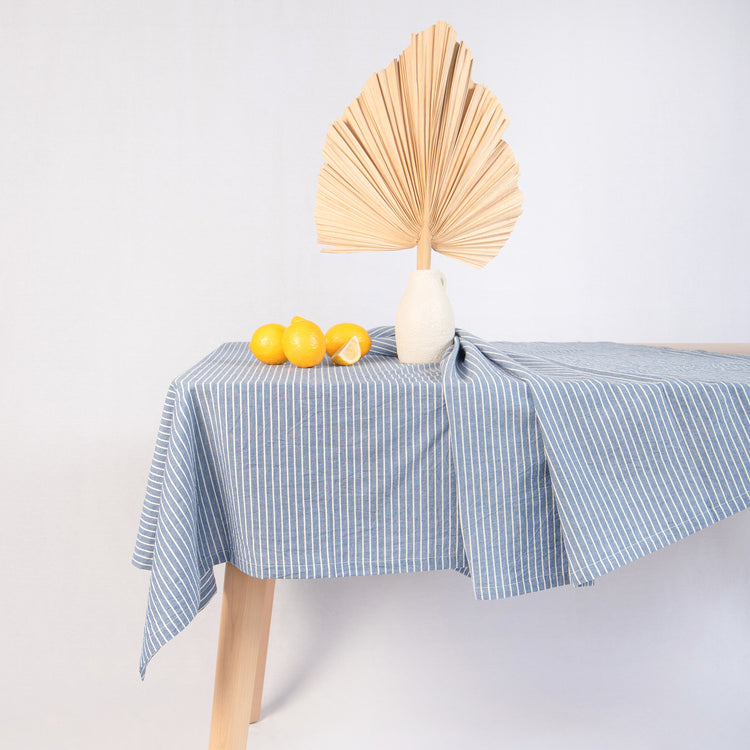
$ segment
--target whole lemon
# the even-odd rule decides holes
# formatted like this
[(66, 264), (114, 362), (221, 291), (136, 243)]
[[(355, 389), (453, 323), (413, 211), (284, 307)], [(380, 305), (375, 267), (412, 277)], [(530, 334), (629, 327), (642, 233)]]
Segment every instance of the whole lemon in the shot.
[(358, 339), (362, 357), (370, 350), (371, 344), (371, 340), (369, 335), (363, 327), (352, 323), (340, 323), (329, 328), (325, 335), (326, 349), (327, 354), (331, 357), (354, 336)]
[(314, 366), (320, 363), (324, 357), (326, 352), (325, 338), (323, 332), (315, 323), (296, 317), (285, 330), (282, 339), (283, 352), (290, 362), (296, 366), (305, 368)]
[(261, 361), (265, 363), (274, 365), (286, 362), (287, 358), (283, 351), (282, 338), (285, 330), (284, 326), (277, 324), (266, 324), (258, 328), (254, 333), (249, 344), (249, 347), (254, 355)]

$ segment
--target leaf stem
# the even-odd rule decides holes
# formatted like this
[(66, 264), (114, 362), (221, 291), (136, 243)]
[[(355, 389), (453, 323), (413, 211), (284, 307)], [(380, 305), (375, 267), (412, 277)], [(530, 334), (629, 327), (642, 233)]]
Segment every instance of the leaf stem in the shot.
[(431, 266), (431, 234), (426, 223), (422, 226), (422, 230), (417, 247), (417, 270), (428, 270)]

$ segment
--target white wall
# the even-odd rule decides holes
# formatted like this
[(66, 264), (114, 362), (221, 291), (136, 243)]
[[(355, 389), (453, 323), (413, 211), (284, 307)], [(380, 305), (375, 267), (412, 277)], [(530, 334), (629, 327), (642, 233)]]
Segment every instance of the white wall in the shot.
[[(406, 46), (410, 34), (442, 18), (450, 22), (475, 53), (474, 77), (497, 93), (512, 121), (506, 135), (521, 164), (526, 210), (505, 250), (482, 272), (441, 257), (459, 326), (495, 340), (750, 341), (748, 174), (750, 170), (750, 6), (743, 0), (591, 2), (454, 2), (409, 0), (292, 2), (124, 2), (0, 0), (0, 324), (4, 353), (0, 370), (4, 599), (0, 745), (21, 748), (205, 748), (218, 624), (218, 599), (154, 661), (143, 686), (136, 673), (148, 577), (128, 565), (163, 396), (170, 379), (225, 340), (247, 340), (258, 324), (302, 314), (326, 326), (345, 318), (373, 326), (392, 322), (414, 254), (332, 256), (319, 254), (312, 214), (325, 131), (366, 80)], [(593, 590), (563, 590), (501, 602), (475, 603), (468, 583), (454, 574), (279, 584), (269, 659), (265, 720), (250, 732), (256, 748), (442, 747), (583, 748), (746, 747), (750, 609), (746, 544), (750, 519), (741, 515), (601, 580)]]

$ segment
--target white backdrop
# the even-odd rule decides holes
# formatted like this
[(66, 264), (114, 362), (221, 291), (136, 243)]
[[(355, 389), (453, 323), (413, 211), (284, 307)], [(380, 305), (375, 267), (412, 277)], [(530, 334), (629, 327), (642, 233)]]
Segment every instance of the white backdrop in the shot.
[[(0, 0), (0, 176), (2, 473), (3, 673), (0, 689), (0, 746), (19, 748), (202, 748), (207, 742), (220, 598), (157, 656), (143, 685), (136, 674), (148, 576), (128, 564), (162, 402), (169, 380), (225, 340), (247, 340), (256, 326), (300, 314), (327, 326), (347, 318), (369, 326), (391, 323), (415, 254), (332, 256), (319, 254), (312, 215), (325, 130), (375, 72), (407, 46), (410, 34), (440, 19), (449, 21), (475, 54), (474, 78), (496, 92), (512, 121), (505, 135), (520, 161), (526, 210), (505, 250), (482, 272), (437, 255), (434, 263), (447, 274), (458, 325), (492, 340), (750, 341), (748, 174), (750, 170), (750, 8), (744, 0), (614, 2), (383, 0), (377, 3), (169, 0), (126, 2)], [(250, 732), (254, 748), (552, 748), (741, 748), (747, 745), (750, 651), (749, 519), (745, 513), (604, 578), (591, 590), (567, 589), (498, 602), (475, 603), (468, 581), (452, 573), (310, 582), (282, 582), (277, 586), (263, 718)]]

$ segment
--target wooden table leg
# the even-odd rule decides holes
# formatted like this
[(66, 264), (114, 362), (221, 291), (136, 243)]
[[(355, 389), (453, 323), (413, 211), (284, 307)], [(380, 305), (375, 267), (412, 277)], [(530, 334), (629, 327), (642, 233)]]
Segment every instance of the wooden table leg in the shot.
[(258, 579), (245, 574), (230, 563), (226, 564), (209, 745), (209, 750), (246, 750), (249, 725), (259, 719), (275, 581)]

